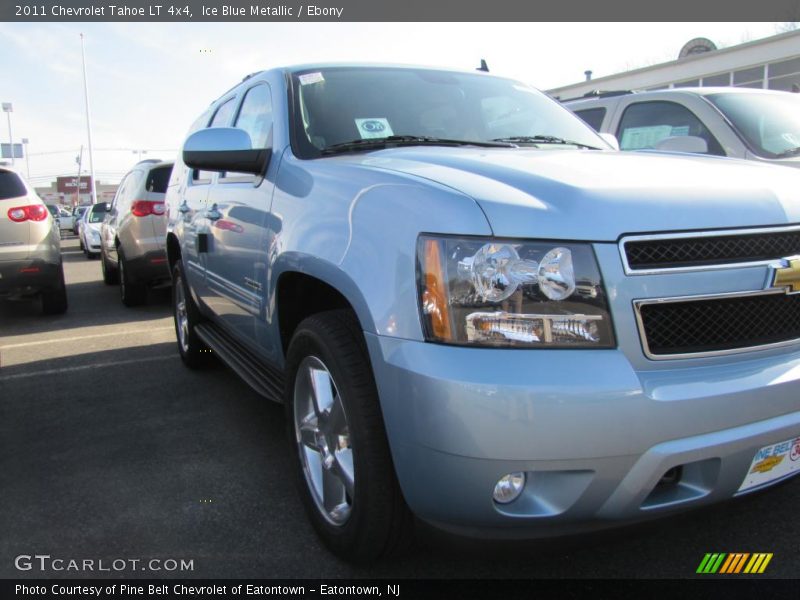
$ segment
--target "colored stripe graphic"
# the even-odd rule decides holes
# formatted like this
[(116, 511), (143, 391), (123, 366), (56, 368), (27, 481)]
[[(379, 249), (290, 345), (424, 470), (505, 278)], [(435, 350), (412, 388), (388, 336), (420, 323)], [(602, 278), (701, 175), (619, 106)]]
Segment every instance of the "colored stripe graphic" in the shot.
[(743, 573), (764, 573), (767, 566), (773, 556), (773, 553), (755, 553), (745, 569)]
[(746, 560), (751, 555), (748, 553), (733, 553), (728, 555), (728, 558), (722, 567), (719, 572), (722, 574), (726, 574), (739, 573), (744, 565)]
[(716, 574), (719, 568), (726, 556), (726, 553), (707, 553), (696, 572), (706, 574)]
[(773, 557), (773, 553), (706, 553), (703, 559), (697, 569), (696, 573), (703, 574), (757, 574), (764, 573), (767, 566)]

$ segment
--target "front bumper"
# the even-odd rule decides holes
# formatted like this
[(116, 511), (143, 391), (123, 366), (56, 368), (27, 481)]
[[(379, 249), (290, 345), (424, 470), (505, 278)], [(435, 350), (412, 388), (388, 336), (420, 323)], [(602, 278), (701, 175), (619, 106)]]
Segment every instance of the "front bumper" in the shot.
[[(405, 498), (417, 516), (437, 526), (471, 535), (493, 537), (533, 537), (567, 534), (639, 520), (732, 497), (740, 487), (756, 452), (764, 446), (800, 436), (800, 352), (765, 353), (702, 367), (636, 371), (621, 350), (516, 350), (455, 347), (367, 335), (395, 467)], [(505, 474), (519, 471), (527, 473), (527, 485), (518, 500), (504, 506), (492, 501), (493, 485)], [(678, 482), (658, 485), (663, 476), (674, 467), (681, 467)]]

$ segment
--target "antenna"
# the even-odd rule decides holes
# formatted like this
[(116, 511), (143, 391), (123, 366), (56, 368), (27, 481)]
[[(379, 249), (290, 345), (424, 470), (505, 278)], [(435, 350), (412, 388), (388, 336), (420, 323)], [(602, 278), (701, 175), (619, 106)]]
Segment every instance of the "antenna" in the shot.
[(480, 67), (475, 70), (486, 72), (489, 72), (489, 69), (487, 63), (485, 59), (481, 59), (480, 63)]

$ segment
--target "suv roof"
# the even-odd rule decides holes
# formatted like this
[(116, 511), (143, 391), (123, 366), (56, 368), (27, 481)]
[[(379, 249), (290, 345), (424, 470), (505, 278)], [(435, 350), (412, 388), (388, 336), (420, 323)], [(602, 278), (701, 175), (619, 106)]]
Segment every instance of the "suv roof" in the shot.
[(770, 90), (766, 89), (723, 86), (713, 87), (692, 87), (672, 88), (656, 90), (626, 90), (612, 91), (594, 90), (581, 97), (559, 100), (566, 105), (581, 104), (581, 106), (596, 103), (600, 104), (605, 99), (631, 95), (644, 96), (657, 94), (702, 96), (723, 93), (768, 94), (781, 94), (786, 93), (776, 90)]

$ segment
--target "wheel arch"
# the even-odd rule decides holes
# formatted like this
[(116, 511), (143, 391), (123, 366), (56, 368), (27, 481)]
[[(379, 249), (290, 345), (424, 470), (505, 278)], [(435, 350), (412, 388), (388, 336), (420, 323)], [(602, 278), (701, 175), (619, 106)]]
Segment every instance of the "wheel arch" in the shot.
[(328, 310), (341, 309), (352, 309), (363, 331), (375, 332), (375, 323), (364, 296), (352, 279), (335, 265), (310, 256), (283, 256), (282, 264), (276, 264), (273, 295), (274, 317), (284, 357), (294, 331), (302, 320), (314, 314)]

